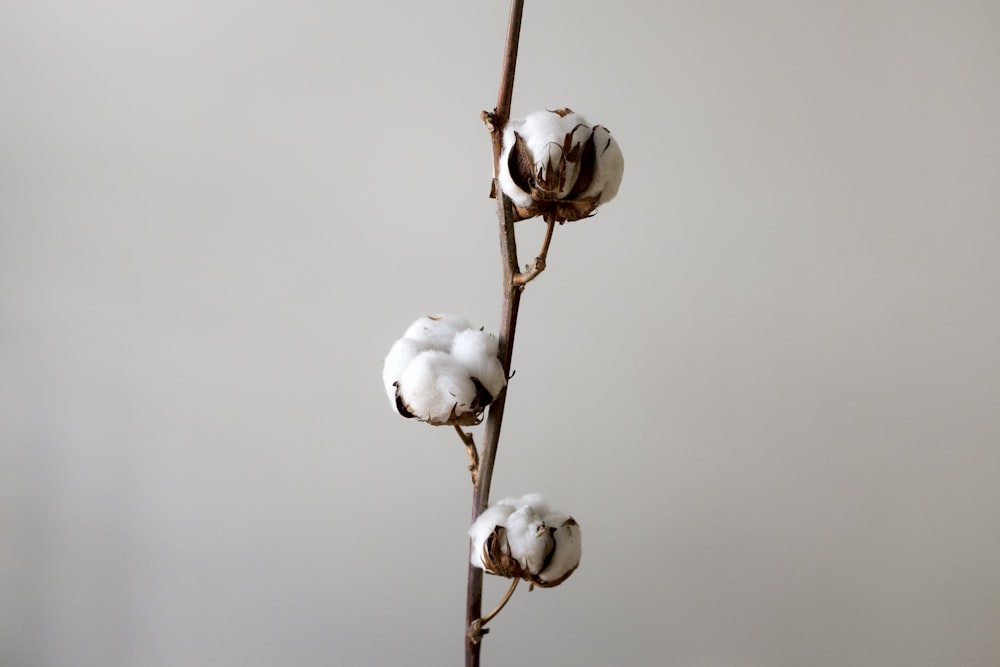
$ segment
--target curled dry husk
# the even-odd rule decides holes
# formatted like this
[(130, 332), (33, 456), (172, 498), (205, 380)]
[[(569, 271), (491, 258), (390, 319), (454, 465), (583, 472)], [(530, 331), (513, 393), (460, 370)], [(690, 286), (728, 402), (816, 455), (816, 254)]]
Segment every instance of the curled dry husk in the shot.
[[(502, 526), (496, 526), (484, 542), (482, 553), (482, 560), (486, 572), (507, 578), (519, 578), (530, 582), (534, 586), (548, 588), (557, 586), (564, 582), (579, 567), (579, 562), (553, 580), (542, 579), (540, 575), (545, 572), (554, 558), (557, 546), (554, 541), (538, 573), (533, 573), (522, 567), (519, 561), (511, 555), (506, 535), (506, 529)], [(578, 527), (577, 522), (570, 516), (562, 525), (567, 526)], [(555, 534), (556, 527), (549, 527), (550, 533)]]

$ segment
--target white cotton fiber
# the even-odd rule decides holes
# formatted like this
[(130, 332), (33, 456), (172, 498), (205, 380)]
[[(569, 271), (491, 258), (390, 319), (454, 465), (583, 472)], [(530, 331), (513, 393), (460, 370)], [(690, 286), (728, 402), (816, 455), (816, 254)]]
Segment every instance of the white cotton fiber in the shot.
[(542, 493), (527, 493), (520, 497), (506, 497), (496, 501), (496, 505), (505, 505), (516, 509), (527, 506), (530, 506), (535, 513), (541, 517), (543, 517), (549, 513), (549, 509)]
[(394, 409), (396, 409), (396, 389), (394, 385), (401, 377), (406, 368), (419, 353), (427, 349), (425, 345), (409, 338), (403, 338), (396, 341), (385, 358), (383, 370), (383, 380), (388, 397)]
[[(517, 130), (530, 153), (537, 162), (542, 162), (549, 155), (561, 156), (566, 134), (574, 133), (574, 143), (582, 143), (586, 141), (590, 133), (588, 122), (579, 114), (574, 112), (569, 112), (562, 116), (560, 112), (544, 110), (529, 114)], [(551, 153), (553, 143), (559, 154)]]
[(398, 381), (399, 396), (412, 414), (422, 420), (441, 423), (447, 421), (453, 413), (457, 415), (469, 412), (476, 393), (475, 387), (464, 368), (449, 353), (436, 350), (426, 350), (418, 354), (410, 363)]
[(540, 571), (554, 544), (553, 538), (547, 528), (545, 523), (530, 505), (524, 505), (516, 510), (507, 517), (506, 524), (506, 534), (510, 550), (510, 555), (518, 560), (524, 570), (529, 573), (536, 574)]
[(579, 526), (573, 518), (564, 514), (554, 513), (546, 516), (544, 520), (546, 524), (552, 532), (555, 544), (555, 548), (547, 567), (539, 573), (538, 578), (545, 583), (556, 581), (566, 576), (578, 567), (581, 558), (582, 548), (581, 534)]
[(440, 314), (438, 315), (421, 317), (412, 324), (404, 333), (404, 337), (416, 341), (425, 345), (427, 349), (446, 351), (450, 349), (452, 341), (457, 332), (471, 328), (471, 324), (464, 317), (448, 314)]
[(451, 347), (451, 354), (457, 361), (465, 367), (470, 376), (478, 380), (485, 388), (492, 398), (496, 398), (507, 382), (501, 363), (497, 357), (497, 348), (498, 342), (496, 337), (483, 331), (474, 329), (467, 329), (456, 334)]

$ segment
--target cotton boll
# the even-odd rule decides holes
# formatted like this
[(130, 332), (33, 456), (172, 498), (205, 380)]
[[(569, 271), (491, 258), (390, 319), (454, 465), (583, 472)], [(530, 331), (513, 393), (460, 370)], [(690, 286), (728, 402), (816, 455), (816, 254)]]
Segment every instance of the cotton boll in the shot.
[(406, 368), (417, 355), (426, 349), (425, 344), (408, 338), (401, 338), (394, 343), (384, 361), (383, 374), (383, 380), (387, 394), (394, 410), (399, 411), (396, 402), (396, 389), (395, 384), (401, 377)]
[(525, 573), (536, 574), (540, 571), (554, 545), (554, 540), (545, 523), (529, 504), (517, 509), (506, 518), (506, 534), (510, 550), (510, 555), (518, 561)]
[(483, 563), (483, 552), (486, 542), (497, 526), (503, 526), (507, 518), (516, 508), (506, 505), (493, 505), (482, 512), (473, 523), (468, 532), (472, 542), (470, 558), (471, 564), (487, 571), (491, 570)]
[(471, 328), (469, 321), (462, 316), (447, 314), (440, 314), (432, 316), (426, 316), (418, 319), (406, 330), (404, 337), (414, 340), (425, 345), (427, 349), (446, 351), (450, 349), (452, 341), (457, 332)]
[(446, 423), (453, 416), (469, 412), (476, 395), (476, 388), (464, 367), (449, 354), (438, 350), (425, 350), (414, 357), (398, 381), (397, 385), (400, 398), (410, 413), (422, 420), (437, 424)]
[(480, 382), (492, 398), (496, 398), (507, 382), (501, 363), (497, 357), (497, 341), (496, 337), (483, 331), (472, 329), (467, 329), (456, 334), (451, 347), (451, 354), (456, 360), (465, 367), (469, 375)]
[(562, 199), (569, 195), (580, 173), (583, 148), (592, 131), (583, 117), (567, 109), (533, 112), (522, 121), (510, 123), (505, 130), (500, 175), (501, 188), (517, 207), (527, 210), (537, 208), (540, 202)]
[(580, 529), (576, 521), (568, 515), (555, 513), (547, 515), (544, 520), (550, 531), (554, 540), (555, 547), (550, 560), (546, 568), (537, 574), (536, 581), (541, 585), (556, 585), (566, 578), (578, 567), (582, 553), (582, 543)]
[(480, 515), (469, 530), (472, 541), (471, 563), (490, 573), (512, 578), (525, 578), (534, 586), (551, 587), (561, 584), (579, 566), (582, 544), (579, 526), (570, 515), (549, 510), (543, 496), (536, 492), (519, 497), (508, 497), (498, 500)]
[(582, 115), (564, 108), (551, 111), (542, 111), (529, 114), (523, 121), (511, 121), (505, 129), (498, 174), (501, 190), (512, 200), (516, 220), (539, 216), (550, 221), (565, 222), (590, 217), (600, 204), (610, 201), (617, 194), (623, 173), (624, 161), (620, 148), (605, 126), (590, 126)]

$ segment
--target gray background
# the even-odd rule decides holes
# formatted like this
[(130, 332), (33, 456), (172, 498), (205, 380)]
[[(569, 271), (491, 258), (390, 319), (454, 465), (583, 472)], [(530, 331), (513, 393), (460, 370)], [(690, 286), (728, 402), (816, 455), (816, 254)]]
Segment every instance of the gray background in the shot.
[[(2, 666), (446, 665), (460, 662), (470, 485), (457, 436), (393, 416), (380, 385), (381, 358), (413, 318), (454, 311), (496, 330), (500, 292), (488, 137), (477, 116), (495, 100), (507, 7), (505, 2), (397, 2), (6, 2), (0, 10), (0, 658)], [(559, 589), (518, 592), (484, 644), (487, 665), (675, 665), (681, 667), (996, 666), (1000, 652), (1000, 4), (974, 1), (603, 2), (528, 0), (513, 112), (566, 105), (613, 129), (627, 158), (620, 197), (590, 220), (558, 228), (547, 271), (525, 294), (494, 495), (542, 491), (581, 522), (585, 548), (581, 569)], [(524, 262), (540, 239), (538, 224), (522, 223)]]

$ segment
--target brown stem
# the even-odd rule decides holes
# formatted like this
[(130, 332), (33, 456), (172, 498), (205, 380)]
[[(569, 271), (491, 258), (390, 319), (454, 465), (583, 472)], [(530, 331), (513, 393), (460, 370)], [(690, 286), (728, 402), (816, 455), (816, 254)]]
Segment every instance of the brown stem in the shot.
[(478, 644), (483, 636), (489, 631), (482, 628), (500, 612), (511, 598), (521, 579), (515, 577), (507, 591), (496, 607), (489, 613), (473, 622), (468, 631), (468, 640)]
[[(510, 199), (503, 195), (498, 183), (494, 179), (499, 227), (499, 238), (503, 272), (503, 296), (498, 346), (498, 353), (505, 375), (509, 378), (518, 310), (523, 287), (513, 284), (519, 268), (514, 230), (514, 215)], [(523, 7), (523, 0), (511, 0), (501, 80), (496, 107), (489, 122), (494, 154), (494, 174), (498, 173), (504, 128), (509, 119)], [(483, 444), (473, 491), (471, 521), (475, 520), (488, 504), (494, 463), (498, 446), (507, 392), (506, 386), (488, 410)], [(469, 563), (467, 577), (465, 667), (479, 667), (481, 642), (473, 640), (469, 631), (481, 617), (482, 603), (483, 571)]]
[(501, 73), (501, 82), (496, 106), (494, 110), (495, 127), (492, 128), (493, 134), (494, 162), (496, 167), (502, 152), (502, 144), (503, 130), (510, 116), (511, 104), (519, 41), (521, 22), (523, 11), (523, 0), (511, 0), (505, 48)]
[[(499, 338), (499, 355), (505, 374), (509, 377), (518, 309), (523, 288), (514, 284), (518, 264), (514, 231), (514, 217), (509, 197), (497, 196), (498, 216), (502, 221), (500, 237), (501, 252), (504, 258), (504, 287)], [(503, 418), (508, 387), (505, 387), (489, 408), (478, 472), (473, 494), (472, 521), (487, 507), (488, 503), (493, 470)], [(482, 604), (483, 571), (470, 563), (468, 570), (467, 591), (466, 626), (469, 630), (481, 616)], [(473, 642), (467, 635), (465, 653), (466, 667), (479, 667), (481, 642)]]

